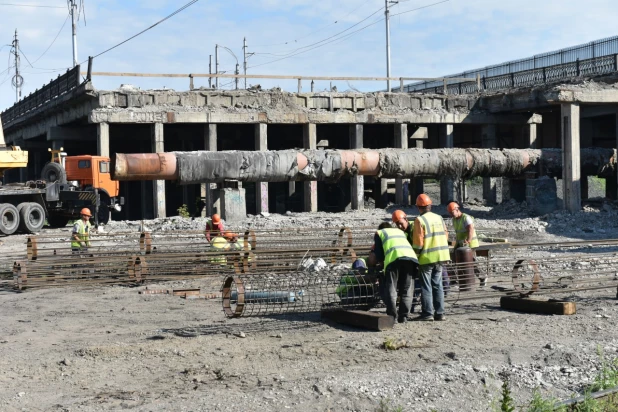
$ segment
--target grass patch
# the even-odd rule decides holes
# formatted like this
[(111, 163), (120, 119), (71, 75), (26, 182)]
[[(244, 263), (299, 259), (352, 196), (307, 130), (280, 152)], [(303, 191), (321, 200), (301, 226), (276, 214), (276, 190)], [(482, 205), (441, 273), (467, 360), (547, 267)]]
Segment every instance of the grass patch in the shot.
[(403, 412), (404, 408), (401, 406), (397, 405), (393, 405), (393, 404), (392, 400), (388, 399), (383, 399), (381, 400), (380, 401), (378, 408), (377, 406), (376, 412)]

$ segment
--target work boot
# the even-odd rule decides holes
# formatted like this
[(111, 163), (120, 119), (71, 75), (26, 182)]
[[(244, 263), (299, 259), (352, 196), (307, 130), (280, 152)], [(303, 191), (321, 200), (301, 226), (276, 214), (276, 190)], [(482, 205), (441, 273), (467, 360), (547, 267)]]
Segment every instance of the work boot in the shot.
[(405, 316), (399, 316), (397, 320), (397, 321), (399, 324), (403, 324), (406, 323), (407, 319), (407, 317)]
[(421, 315), (423, 316), (419, 316), (413, 319), (415, 321), (425, 321), (432, 322), (434, 321), (434, 317), (431, 315)]
[(434, 316), (434, 320), (437, 321), (444, 321), (446, 320), (444, 315), (442, 314), (437, 314)]

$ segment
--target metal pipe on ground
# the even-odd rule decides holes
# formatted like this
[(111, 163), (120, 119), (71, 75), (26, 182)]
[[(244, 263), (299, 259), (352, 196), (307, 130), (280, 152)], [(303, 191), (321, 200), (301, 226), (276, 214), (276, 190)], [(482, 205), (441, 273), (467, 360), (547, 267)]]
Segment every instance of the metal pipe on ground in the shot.
[[(501, 150), (485, 149), (389, 149), (374, 150), (313, 150), (190, 152), (177, 152), (146, 154), (116, 154), (112, 160), (112, 179), (123, 181), (140, 180), (174, 180), (181, 184), (190, 184), (228, 180), (248, 182), (259, 182), (327, 180), (335, 180), (345, 176), (365, 175), (386, 178), (419, 177), (433, 178), (448, 176), (455, 178), (486, 177), (517, 177), (528, 171), (537, 171), (537, 164), (542, 166), (543, 174), (560, 176), (562, 165), (562, 151), (558, 149), (505, 149)], [(583, 172), (588, 175), (609, 175), (615, 172), (616, 162), (616, 153), (614, 149), (584, 148), (581, 152)]]

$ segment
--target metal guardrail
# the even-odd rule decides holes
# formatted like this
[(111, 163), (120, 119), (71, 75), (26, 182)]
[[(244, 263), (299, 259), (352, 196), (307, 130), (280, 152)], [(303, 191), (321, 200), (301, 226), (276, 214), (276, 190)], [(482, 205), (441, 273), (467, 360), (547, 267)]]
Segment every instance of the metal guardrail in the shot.
[(57, 79), (53, 80), (39, 90), (38, 89), (2, 113), (1, 114), (5, 127), (14, 120), (56, 98), (63, 95), (81, 85), (80, 76), (80, 66), (78, 65), (73, 68), (68, 70), (65, 74), (59, 75)]
[[(601, 57), (618, 54), (618, 36), (613, 36), (584, 44), (573, 46), (555, 51), (539, 54), (526, 58), (489, 66), (480, 69), (476, 69), (446, 76), (444, 77), (474, 77), (478, 76), (487, 78), (537, 69), (546, 68), (553, 66), (557, 66), (582, 60), (595, 59)], [(441, 84), (428, 81), (410, 84), (405, 87), (406, 91), (418, 91), (437, 87)]]
[(520, 87), (527, 87), (571, 79), (582, 76), (602, 75), (618, 71), (618, 53), (613, 55), (598, 57), (593, 59), (579, 60), (569, 63), (528, 70), (495, 76), (480, 78), (480, 89), (476, 84), (466, 83), (455, 83), (449, 84), (446, 88), (441, 84), (438, 86), (412, 90), (408, 90), (408, 86), (404, 86), (404, 90), (408, 92), (426, 92), (440, 94), (472, 94), (481, 91), (497, 91)]

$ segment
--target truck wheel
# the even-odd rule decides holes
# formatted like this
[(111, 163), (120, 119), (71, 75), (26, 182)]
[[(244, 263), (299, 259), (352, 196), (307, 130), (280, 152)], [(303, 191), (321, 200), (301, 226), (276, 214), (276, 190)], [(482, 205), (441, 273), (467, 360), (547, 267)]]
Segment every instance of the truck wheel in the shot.
[(60, 183), (67, 183), (66, 172), (64, 168), (63, 168), (61, 164), (53, 162), (48, 162), (43, 168), (41, 174), (41, 178), (49, 183), (53, 183), (57, 181)]
[(5, 204), (0, 207), (0, 232), (6, 235), (10, 235), (14, 233), (18, 229), (20, 221), (19, 213), (16, 207), (11, 204)]
[(59, 216), (50, 215), (47, 219), (48, 225), (52, 228), (59, 228), (66, 227), (70, 219), (69, 217)]
[(45, 211), (43, 207), (39, 204), (34, 202), (29, 202), (20, 204), (18, 208), (20, 216), (20, 230), (24, 232), (34, 233), (39, 231), (43, 228), (45, 221)]

